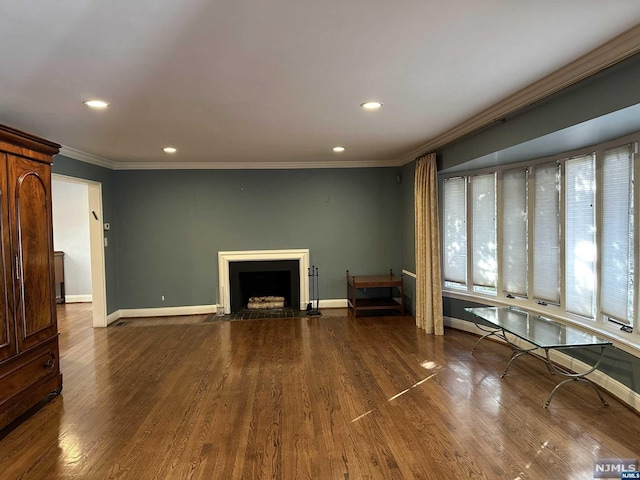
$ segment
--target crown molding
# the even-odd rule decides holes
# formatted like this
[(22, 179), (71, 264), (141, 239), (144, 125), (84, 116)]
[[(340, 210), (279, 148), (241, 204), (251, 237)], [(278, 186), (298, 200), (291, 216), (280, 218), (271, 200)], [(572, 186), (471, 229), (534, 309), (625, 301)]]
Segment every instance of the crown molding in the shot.
[(117, 163), (108, 159), (91, 154), (69, 147), (62, 145), (59, 154), (70, 158), (95, 165), (113, 170), (116, 169)]
[(401, 167), (399, 160), (361, 161), (299, 162), (280, 162), (276, 163), (262, 162), (135, 162), (117, 162), (62, 145), (59, 154), (70, 158), (113, 170), (211, 170), (215, 169), (222, 170), (244, 170), (301, 169), (363, 168), (390, 167)]
[(355, 168), (394, 167), (400, 166), (397, 160), (385, 160), (381, 161), (341, 161), (319, 162), (320, 161), (309, 162), (221, 162), (116, 162), (114, 170), (210, 170), (214, 169), (223, 170), (253, 170), (296, 169), (322, 169)]
[(421, 154), (438, 149), (476, 130), (487, 126), (499, 119), (516, 112), (563, 89), (579, 82), (640, 52), (640, 24), (639, 24), (570, 63), (522, 89), (465, 121), (435, 137), (420, 147), (413, 150), (402, 157), (399, 164), (403, 165), (412, 161)]

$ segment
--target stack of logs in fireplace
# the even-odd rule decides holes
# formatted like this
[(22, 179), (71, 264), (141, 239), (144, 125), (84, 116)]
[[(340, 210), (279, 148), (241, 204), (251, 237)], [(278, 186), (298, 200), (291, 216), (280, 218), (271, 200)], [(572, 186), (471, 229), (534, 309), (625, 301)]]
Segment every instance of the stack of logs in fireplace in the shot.
[(251, 310), (274, 309), (284, 308), (285, 301), (285, 297), (275, 296), (265, 296), (261, 297), (251, 297), (248, 302), (247, 309)]

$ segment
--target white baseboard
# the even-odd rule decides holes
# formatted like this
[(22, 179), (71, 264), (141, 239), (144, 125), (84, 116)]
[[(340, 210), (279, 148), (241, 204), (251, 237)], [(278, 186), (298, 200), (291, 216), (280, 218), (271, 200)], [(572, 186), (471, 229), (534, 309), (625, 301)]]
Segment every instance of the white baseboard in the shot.
[[(158, 308), (122, 309), (113, 312), (107, 316), (107, 326), (121, 318), (134, 318), (145, 317), (190, 315), (216, 313), (218, 305), (198, 305), (196, 306), (162, 307)], [(347, 299), (327, 299), (319, 301), (319, 308), (347, 308)]]
[(108, 314), (106, 318), (106, 322), (107, 326), (116, 321), (120, 318), (120, 310), (116, 310), (110, 314)]
[[(318, 308), (347, 308), (347, 299), (320, 299), (319, 302)], [(309, 302), (311, 303), (313, 308), (317, 307), (316, 306), (316, 300), (314, 300)], [(306, 304), (301, 304), (301, 310), (305, 310), (307, 306)]]
[(65, 303), (85, 303), (92, 302), (92, 296), (93, 295), (90, 294), (86, 295), (65, 295)]
[[(345, 299), (320, 299), (319, 302), (319, 308), (347, 308), (347, 300)], [(314, 305), (315, 307), (315, 303), (314, 301)]]
[[(599, 370), (590, 374), (588, 378), (604, 390), (622, 401), (638, 412), (640, 412), (640, 393), (636, 392), (625, 385)], [(589, 370), (590, 366), (575, 358), (558, 351), (551, 351), (550, 354), (552, 361), (570, 370), (579, 372)], [(449, 327), (468, 332), (481, 335), (487, 333), (476, 327), (474, 323), (450, 317), (444, 316), (444, 324)], [(503, 341), (495, 337), (492, 337), (492, 340)], [(545, 356), (541, 350), (540, 355)], [(513, 342), (518, 345), (520, 342)]]
[(196, 305), (194, 306), (162, 307), (156, 308), (126, 309), (121, 309), (121, 318), (125, 317), (128, 318), (147, 317), (170, 316), (186, 315), (207, 314), (217, 312), (217, 305)]
[(107, 316), (107, 324), (110, 324), (121, 318), (157, 317), (168, 316), (191, 315), (215, 313), (217, 310), (217, 305), (197, 305), (193, 306), (164, 307), (154, 308), (128, 309), (121, 309), (112, 313)]

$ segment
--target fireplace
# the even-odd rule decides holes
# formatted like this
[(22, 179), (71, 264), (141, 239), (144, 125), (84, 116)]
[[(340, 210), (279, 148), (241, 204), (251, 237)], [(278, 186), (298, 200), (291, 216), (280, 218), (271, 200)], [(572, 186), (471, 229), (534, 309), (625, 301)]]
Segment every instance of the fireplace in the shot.
[(230, 295), (231, 313), (238, 312), (246, 307), (252, 297), (276, 296), (284, 298), (284, 307), (298, 309), (300, 305), (299, 277), (300, 273), (299, 260), (268, 260), (264, 261), (234, 261), (229, 263)]
[[(264, 295), (270, 295), (265, 291), (253, 295), (247, 292), (254, 292), (255, 284), (265, 283), (268, 288), (284, 289), (283, 284), (289, 283), (287, 295), (280, 295), (288, 299), (288, 307), (305, 309), (309, 301), (309, 282), (308, 278), (309, 258), (309, 249), (289, 249), (287, 250), (228, 251), (218, 252), (219, 290), (218, 297), (218, 304), (223, 307), (225, 313), (237, 312), (246, 301), (245, 297)], [(242, 288), (242, 292), (238, 294), (232, 294), (235, 288), (239, 286), (241, 277), (255, 277), (246, 281), (250, 284)], [(288, 272), (286, 273), (271, 273), (269, 272)]]

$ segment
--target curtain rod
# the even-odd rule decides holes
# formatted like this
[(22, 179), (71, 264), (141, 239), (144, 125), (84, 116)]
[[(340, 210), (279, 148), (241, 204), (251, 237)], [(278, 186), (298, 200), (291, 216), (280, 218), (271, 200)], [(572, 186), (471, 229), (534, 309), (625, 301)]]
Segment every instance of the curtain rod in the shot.
[(430, 151), (425, 153), (424, 153), (418, 156), (414, 159), (414, 161), (418, 161), (425, 158), (429, 155), (433, 153), (435, 153), (435, 151)]

